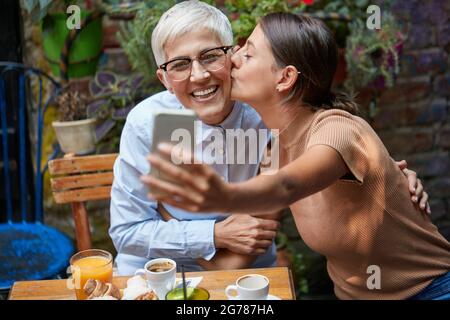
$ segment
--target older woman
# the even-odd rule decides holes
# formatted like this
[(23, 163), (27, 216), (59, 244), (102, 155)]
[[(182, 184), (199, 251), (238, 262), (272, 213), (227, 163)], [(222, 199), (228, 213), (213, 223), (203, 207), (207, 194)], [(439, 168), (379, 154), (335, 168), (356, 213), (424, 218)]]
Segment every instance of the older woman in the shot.
[[(321, 21), (289, 14), (266, 15), (260, 22), (244, 46), (232, 58), (235, 67), (232, 71), (232, 98), (251, 104), (262, 117), (264, 123), (270, 128), (279, 130), (281, 169), (270, 175), (261, 175), (241, 183), (225, 183), (206, 165), (198, 164), (175, 166), (161, 156), (153, 155), (149, 156), (150, 163), (179, 181), (178, 185), (147, 176), (142, 178), (150, 187), (164, 190), (167, 195), (148, 194), (152, 198), (192, 211), (251, 212), (257, 214), (274, 211), (289, 206), (294, 216), (300, 235), (312, 249), (326, 256), (329, 274), (334, 283), (337, 297), (343, 299), (450, 298), (450, 245), (427, 217), (411, 202), (403, 175), (374, 131), (362, 118), (355, 116), (356, 104), (344, 95), (334, 95), (330, 90), (337, 63), (337, 46), (331, 33)], [(172, 148), (166, 145), (159, 148), (164, 156), (171, 155)]]

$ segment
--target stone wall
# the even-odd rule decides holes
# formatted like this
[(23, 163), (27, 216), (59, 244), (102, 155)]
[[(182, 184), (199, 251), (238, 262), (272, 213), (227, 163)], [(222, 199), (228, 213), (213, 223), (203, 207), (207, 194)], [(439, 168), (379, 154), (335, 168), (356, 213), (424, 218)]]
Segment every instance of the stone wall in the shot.
[(449, 239), (450, 217), (450, 73), (449, 68), (450, 56), (450, 2), (443, 0), (401, 0), (394, 1), (393, 13), (409, 31), (401, 61), (401, 71), (396, 85), (392, 88), (383, 92), (379, 100), (379, 112), (373, 120), (372, 124), (395, 159), (406, 159), (411, 169), (417, 171), (431, 197), (430, 204), (432, 211), (432, 218)]

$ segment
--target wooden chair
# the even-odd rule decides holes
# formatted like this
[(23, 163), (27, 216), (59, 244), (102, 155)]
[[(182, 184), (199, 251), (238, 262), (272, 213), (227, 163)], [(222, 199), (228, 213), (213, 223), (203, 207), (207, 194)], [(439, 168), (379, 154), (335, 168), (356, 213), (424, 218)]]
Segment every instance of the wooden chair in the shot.
[(55, 202), (59, 204), (70, 203), (75, 224), (75, 231), (78, 251), (90, 249), (92, 245), (89, 222), (85, 204), (86, 201), (108, 199), (110, 198), (111, 187), (113, 180), (113, 168), (114, 162), (118, 154), (106, 154), (102, 155), (82, 156), (67, 156), (63, 158), (49, 161), (49, 171), (51, 175), (51, 186)]

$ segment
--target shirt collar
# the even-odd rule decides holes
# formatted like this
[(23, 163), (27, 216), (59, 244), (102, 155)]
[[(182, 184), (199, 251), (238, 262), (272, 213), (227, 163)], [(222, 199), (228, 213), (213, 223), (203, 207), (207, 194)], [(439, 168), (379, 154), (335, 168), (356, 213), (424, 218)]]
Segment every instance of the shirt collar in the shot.
[(221, 127), (223, 129), (232, 129), (239, 128), (241, 127), (242, 119), (242, 105), (236, 102), (234, 102), (232, 109), (232, 110), (228, 116), (219, 124), (217, 126)]

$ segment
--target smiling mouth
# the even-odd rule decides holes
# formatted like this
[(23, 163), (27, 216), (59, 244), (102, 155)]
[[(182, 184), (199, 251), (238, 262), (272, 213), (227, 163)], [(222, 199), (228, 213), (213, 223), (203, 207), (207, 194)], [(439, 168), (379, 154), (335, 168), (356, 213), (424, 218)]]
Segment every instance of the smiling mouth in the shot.
[(191, 95), (195, 98), (203, 99), (208, 98), (215, 94), (217, 91), (219, 87), (218, 85), (214, 86), (201, 90), (197, 90), (191, 93)]

